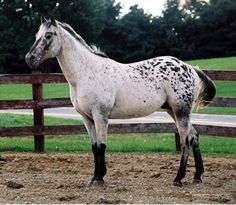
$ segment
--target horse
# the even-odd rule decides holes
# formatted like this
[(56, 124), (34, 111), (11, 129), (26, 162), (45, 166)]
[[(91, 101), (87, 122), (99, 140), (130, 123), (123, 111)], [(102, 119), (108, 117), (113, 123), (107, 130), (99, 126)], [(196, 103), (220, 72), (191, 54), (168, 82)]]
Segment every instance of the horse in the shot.
[(83, 122), (91, 139), (91, 143), (94, 160), (94, 174), (88, 185), (100, 185), (104, 183), (104, 177), (107, 172), (105, 156), (108, 126), (108, 119), (124, 119), (141, 117), (146, 116), (156, 111), (160, 108), (164, 108), (173, 119), (180, 135), (181, 151), (181, 155), (179, 167), (177, 174), (173, 182), (174, 186), (182, 186), (181, 180), (185, 177), (189, 147), (192, 146), (195, 163), (195, 173), (193, 181), (196, 183), (202, 182), (201, 177), (204, 171), (204, 167), (199, 145), (198, 134), (190, 122), (190, 116), (192, 111), (195, 106), (206, 106), (211, 102), (215, 95), (216, 89), (214, 84), (211, 79), (198, 68), (187, 64), (176, 58), (171, 56), (162, 56), (134, 63), (124, 64), (111, 59), (105, 54), (99, 50), (88, 45), (83, 39), (72, 27), (65, 23), (61, 23), (53, 18), (46, 19), (42, 18), (39, 30), (36, 34), (36, 38), (35, 42), (26, 55), (26, 62), (30, 68), (36, 68), (47, 59), (56, 57), (64, 75), (69, 84), (70, 98), (74, 108), (82, 117)]

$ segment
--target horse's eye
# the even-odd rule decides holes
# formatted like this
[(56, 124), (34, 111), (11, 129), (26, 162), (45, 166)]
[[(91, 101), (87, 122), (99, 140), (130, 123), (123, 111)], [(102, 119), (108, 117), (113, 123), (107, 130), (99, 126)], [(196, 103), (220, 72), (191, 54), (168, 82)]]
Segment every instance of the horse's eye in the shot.
[(50, 40), (52, 36), (52, 35), (53, 34), (49, 33), (45, 35), (45, 38), (48, 40)]

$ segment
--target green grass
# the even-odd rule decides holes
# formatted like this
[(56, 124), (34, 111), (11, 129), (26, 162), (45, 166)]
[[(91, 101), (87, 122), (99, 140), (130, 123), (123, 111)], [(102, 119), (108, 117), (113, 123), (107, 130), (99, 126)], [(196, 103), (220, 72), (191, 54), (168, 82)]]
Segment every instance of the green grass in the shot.
[[(0, 100), (13, 100), (28, 99), (32, 99), (32, 86), (27, 84), (4, 84), (0, 85)], [(64, 83), (60, 83), (62, 84), (43, 84), (43, 96), (45, 99), (50, 98), (58, 98), (69, 97), (69, 89), (68, 84)]]
[(236, 97), (236, 81), (215, 81), (216, 89), (217, 87), (216, 92), (216, 96), (223, 97)]
[[(175, 147), (174, 134), (112, 134), (108, 136), (108, 142), (107, 144), (108, 148), (108, 152), (139, 152), (143, 153), (158, 152), (164, 152), (175, 153)], [(45, 152), (60, 152), (69, 153), (86, 152), (91, 151), (91, 146), (89, 137), (86, 135), (72, 135), (68, 136), (47, 136), (45, 140)], [(201, 136), (200, 140), (202, 153), (205, 155), (220, 155), (225, 156), (236, 157), (236, 140), (231, 138), (216, 137), (208, 136)], [(34, 147), (33, 142), (33, 137), (26, 137), (18, 138), (14, 137), (12, 138), (0, 138), (0, 152), (32, 152)]]
[(193, 113), (204, 114), (211, 114), (226, 115), (236, 115), (236, 108), (232, 107), (220, 107), (222, 108), (216, 107), (205, 107), (203, 108), (195, 109), (194, 108)]
[(186, 63), (188, 63), (194, 66), (197, 66), (201, 68), (201, 69), (218, 70), (236, 70), (236, 57), (226, 57), (222, 58), (218, 58), (206, 59), (196, 60), (186, 61)]
[(64, 83), (62, 84), (44, 84), (43, 86), (44, 92), (43, 94), (45, 99), (50, 98), (56, 98), (69, 97), (69, 89), (68, 84)]
[[(0, 127), (8, 127), (27, 126), (32, 126), (33, 124), (33, 116), (31, 115), (12, 114), (4, 113), (0, 113)], [(65, 119), (59, 118), (49, 117), (45, 116), (44, 120), (44, 124), (47, 125), (75, 125), (82, 124), (82, 122), (78, 120)]]

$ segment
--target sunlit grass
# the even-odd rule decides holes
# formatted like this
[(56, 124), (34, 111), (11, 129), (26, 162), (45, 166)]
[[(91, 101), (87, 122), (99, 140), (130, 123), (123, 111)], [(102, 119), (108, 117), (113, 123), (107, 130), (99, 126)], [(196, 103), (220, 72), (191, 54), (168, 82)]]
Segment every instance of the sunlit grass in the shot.
[[(32, 115), (16, 114), (0, 113), (0, 127), (13, 127), (28, 126), (32, 126), (33, 124), (33, 117)], [(69, 119), (57, 118), (45, 116), (44, 120), (44, 124), (47, 125), (75, 125), (82, 124), (82, 122), (78, 120)]]
[(194, 66), (197, 66), (202, 69), (217, 70), (236, 70), (236, 57), (234, 56), (232, 57), (215, 58), (207, 59), (203, 59), (197, 60), (185, 61), (188, 63)]
[[(110, 152), (139, 152), (143, 153), (154, 152), (162, 152), (175, 153), (175, 141), (174, 134), (155, 134), (111, 134), (108, 136), (107, 151)], [(45, 152), (61, 152), (68, 153), (87, 152), (91, 152), (91, 146), (89, 137), (86, 135), (70, 135), (66, 136), (47, 136), (45, 139)], [(200, 137), (201, 148), (203, 155), (220, 155), (225, 156), (236, 157), (236, 140), (231, 138), (205, 136)], [(12, 138), (0, 138), (0, 152), (33, 152), (33, 137), (14, 137)]]

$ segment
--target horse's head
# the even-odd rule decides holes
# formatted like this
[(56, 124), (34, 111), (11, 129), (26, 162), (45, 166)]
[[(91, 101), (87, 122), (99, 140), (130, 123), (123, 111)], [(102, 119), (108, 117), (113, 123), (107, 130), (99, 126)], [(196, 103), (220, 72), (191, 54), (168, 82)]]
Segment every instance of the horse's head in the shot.
[(42, 16), (41, 20), (41, 24), (39, 30), (36, 34), (36, 39), (33, 45), (29, 51), (26, 55), (26, 62), (29, 66), (33, 68), (37, 67), (47, 59), (56, 57), (60, 51), (61, 47), (61, 42), (59, 32), (58, 25), (54, 18), (50, 18), (49, 20), (45, 19)]

